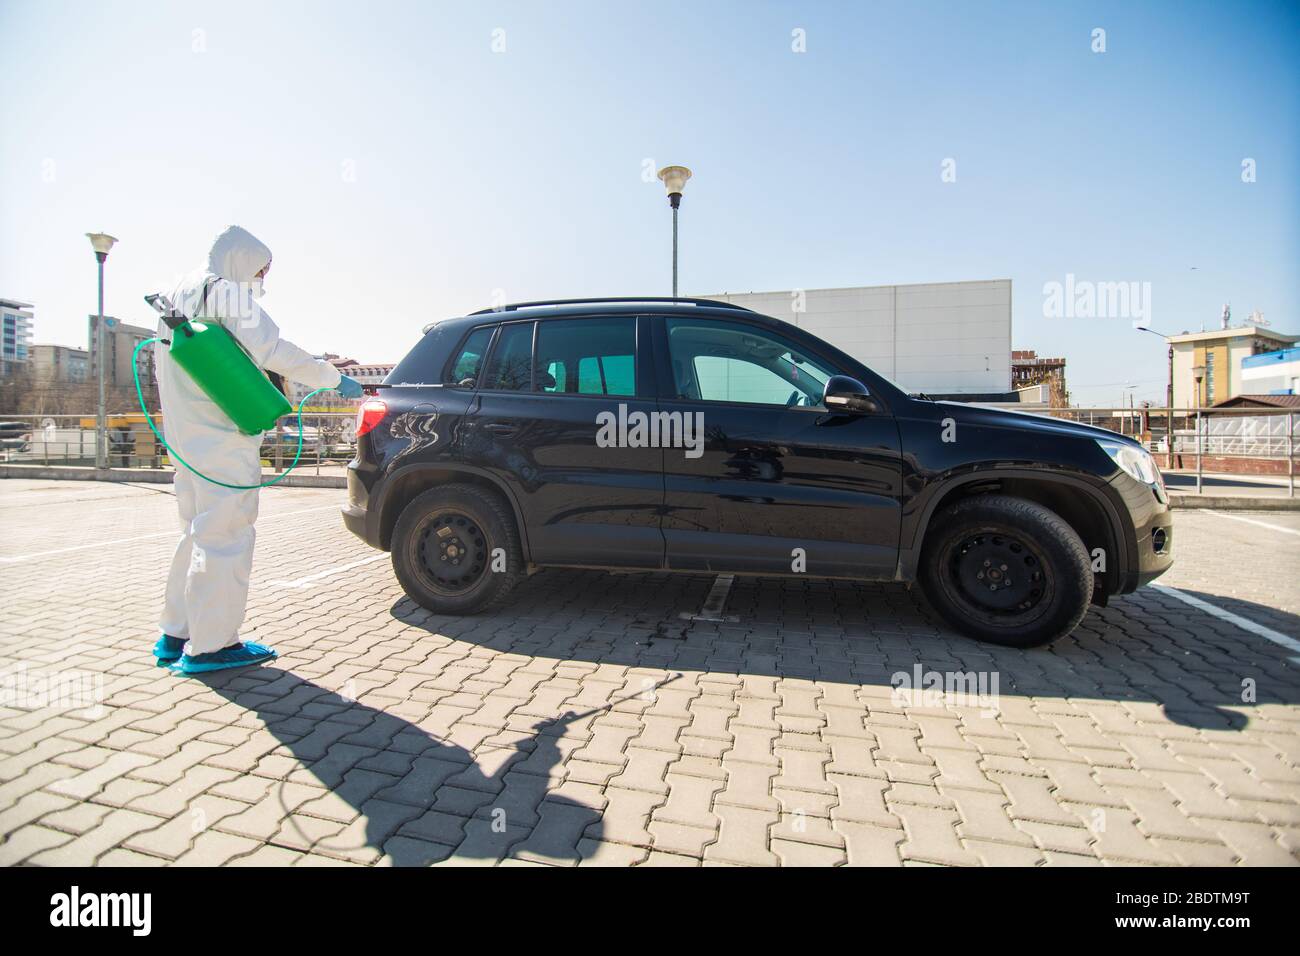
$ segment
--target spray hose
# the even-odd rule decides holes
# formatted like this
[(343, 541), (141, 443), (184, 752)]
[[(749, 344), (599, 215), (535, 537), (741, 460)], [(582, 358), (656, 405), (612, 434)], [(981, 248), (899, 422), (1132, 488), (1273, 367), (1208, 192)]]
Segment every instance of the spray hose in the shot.
[(181, 463), (187, 469), (210, 483), (236, 490), (252, 490), (271, 486), (284, 479), (297, 465), (303, 449), (303, 410), (309, 399), (320, 392), (331, 391), (327, 387), (314, 390), (306, 395), (299, 404), (297, 412), (298, 428), (298, 438), (297, 447), (292, 461), (283, 473), (268, 481), (250, 485), (226, 483), (207, 476), (191, 465), (169, 446), (163, 436), (155, 425), (147, 408), (141, 384), (139, 370), (139, 353), (144, 347), (153, 343), (166, 341), (159, 336), (139, 341), (135, 348), (132, 361), (135, 387), (142, 412), (149, 427), (153, 434), (166, 450), (171, 458)]

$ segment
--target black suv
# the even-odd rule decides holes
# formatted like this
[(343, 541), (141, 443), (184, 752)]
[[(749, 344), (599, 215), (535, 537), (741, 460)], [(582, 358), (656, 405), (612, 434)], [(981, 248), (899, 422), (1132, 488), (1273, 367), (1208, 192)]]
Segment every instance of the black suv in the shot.
[(520, 303), (433, 325), (357, 413), (357, 457), (349, 464), (345, 525), (374, 547), (391, 551), (395, 573), (409, 597), (436, 613), (471, 613), (502, 600), (522, 576), (544, 566), (823, 577), (921, 583), (931, 603), (956, 629), (1000, 645), (1033, 646), (1071, 632), (1089, 608), (1154, 579), (1172, 564), (1171, 513), (1160, 473), (1142, 445), (1107, 430), (1042, 417), (913, 397), (846, 354), (792, 325), (725, 302), (648, 298)]

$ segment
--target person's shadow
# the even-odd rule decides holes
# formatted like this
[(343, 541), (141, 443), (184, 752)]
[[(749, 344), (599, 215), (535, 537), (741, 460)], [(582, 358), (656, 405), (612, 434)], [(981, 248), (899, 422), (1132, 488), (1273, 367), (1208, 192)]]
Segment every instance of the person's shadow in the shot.
[[(579, 842), (600, 837), (602, 809), (547, 792), (556, 786), (551, 772), (564, 761), (560, 744), (571, 726), (619, 703), (581, 714), (571, 712), (532, 725), (532, 735), (506, 746), (482, 748), (479, 756), (406, 720), (348, 698), (273, 665), (250, 671), (207, 675), (202, 682), (223, 697), (256, 715), (310, 775), (325, 787), (333, 799), (315, 798), (284, 806), (279, 843), (370, 864), (386, 856), (395, 866), (421, 866), (445, 860), (496, 862), (515, 855), (519, 859), (572, 864), (580, 861)], [(282, 800), (287, 788), (277, 783)]]

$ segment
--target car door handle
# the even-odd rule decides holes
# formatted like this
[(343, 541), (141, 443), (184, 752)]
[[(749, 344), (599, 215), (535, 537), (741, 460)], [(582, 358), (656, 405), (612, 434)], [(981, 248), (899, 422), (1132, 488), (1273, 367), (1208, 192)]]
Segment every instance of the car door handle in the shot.
[(489, 423), (483, 426), (487, 431), (495, 435), (504, 437), (515, 434), (518, 430), (518, 426), (513, 424), (505, 423)]

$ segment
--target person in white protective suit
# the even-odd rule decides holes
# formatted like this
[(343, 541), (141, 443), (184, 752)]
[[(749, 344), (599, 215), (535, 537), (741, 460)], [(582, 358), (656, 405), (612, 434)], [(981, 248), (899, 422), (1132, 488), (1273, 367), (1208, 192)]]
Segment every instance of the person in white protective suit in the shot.
[[(159, 663), (190, 673), (254, 664), (277, 656), (271, 648), (239, 639), (244, 618), (255, 539), (254, 523), (258, 513), (258, 491), (225, 488), (178, 467), (174, 487), (182, 530), (167, 580), (160, 636), (153, 652)], [(361, 398), (362, 385), (285, 339), (271, 318), (256, 304), (272, 259), (269, 248), (241, 227), (231, 226), (217, 237), (206, 265), (183, 278), (170, 298), (188, 317), (221, 322), (259, 367), (312, 388), (336, 388), (347, 398)], [(260, 435), (244, 435), (171, 358), (167, 349), (158, 349), (156, 363), (166, 440), (176, 453), (206, 475), (228, 484), (255, 485), (261, 481)], [(170, 331), (160, 322), (159, 335), (166, 337)]]

